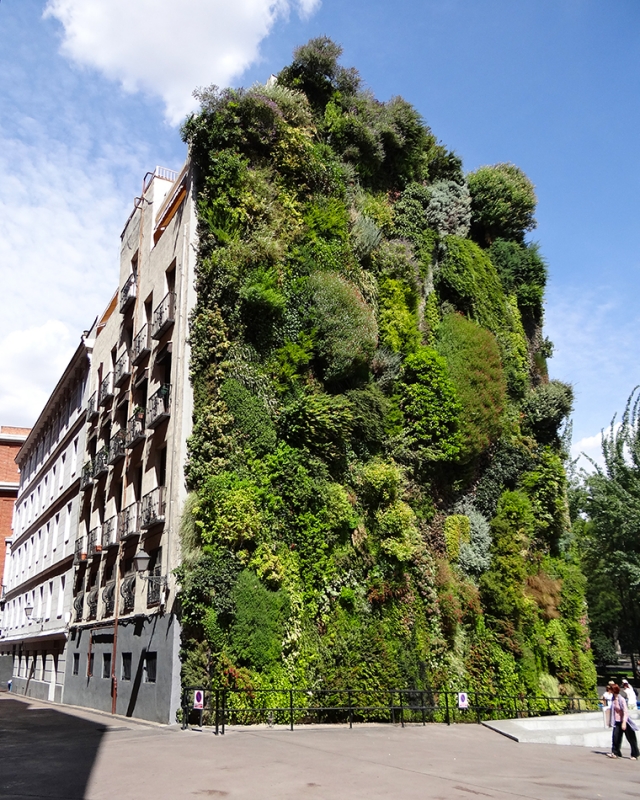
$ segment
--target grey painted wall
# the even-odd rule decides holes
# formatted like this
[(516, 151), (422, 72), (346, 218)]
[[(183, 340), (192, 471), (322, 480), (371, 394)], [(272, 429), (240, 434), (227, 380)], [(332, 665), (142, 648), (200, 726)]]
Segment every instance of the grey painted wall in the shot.
[[(180, 666), (176, 659), (176, 642), (180, 636), (179, 626), (174, 616), (169, 614), (163, 616), (144, 617), (140, 616), (119, 620), (116, 660), (117, 696), (116, 713), (163, 723), (175, 723), (170, 711), (174, 673)], [(110, 712), (112, 707), (111, 690), (111, 680), (103, 677), (103, 653), (112, 654), (114, 626), (101, 628), (77, 628), (71, 631), (67, 648), (64, 702)], [(145, 667), (146, 653), (156, 653), (156, 683), (148, 683)], [(131, 653), (131, 680), (122, 680), (122, 653)], [(94, 660), (93, 677), (87, 677), (88, 656), (90, 645)], [(73, 675), (74, 663), (74, 654), (78, 654), (79, 670), (78, 675)]]
[(13, 656), (9, 654), (0, 654), (0, 690), (7, 690), (7, 683), (11, 678), (13, 670)]

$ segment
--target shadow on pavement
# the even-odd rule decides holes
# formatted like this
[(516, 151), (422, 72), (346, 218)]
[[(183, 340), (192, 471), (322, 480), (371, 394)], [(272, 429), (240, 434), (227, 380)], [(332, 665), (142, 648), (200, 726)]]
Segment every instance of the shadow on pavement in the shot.
[(0, 798), (52, 798), (68, 800), (82, 800), (106, 727), (47, 707), (29, 706), (29, 702), (18, 700), (2, 695), (0, 699)]

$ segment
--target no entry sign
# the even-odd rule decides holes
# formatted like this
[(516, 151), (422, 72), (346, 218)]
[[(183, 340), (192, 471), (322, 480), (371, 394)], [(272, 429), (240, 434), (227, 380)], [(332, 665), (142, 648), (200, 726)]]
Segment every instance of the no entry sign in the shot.
[(194, 695), (194, 700), (193, 707), (194, 709), (203, 710), (204, 706), (204, 692), (201, 690), (195, 690)]
[(459, 709), (467, 709), (469, 704), (468, 698), (468, 694), (465, 692), (459, 692), (458, 695), (458, 705)]

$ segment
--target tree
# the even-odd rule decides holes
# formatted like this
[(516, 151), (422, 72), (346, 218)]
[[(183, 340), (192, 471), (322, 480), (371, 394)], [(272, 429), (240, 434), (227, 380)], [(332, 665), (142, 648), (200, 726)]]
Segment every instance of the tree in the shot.
[(513, 164), (502, 163), (492, 166), (483, 166), (468, 176), (468, 184), (471, 197), (471, 237), (483, 246), (490, 246), (495, 239), (499, 238), (523, 242), (524, 233), (537, 227), (533, 216), (537, 201), (533, 185), (522, 170)]
[[(617, 635), (622, 646), (634, 653), (640, 651), (640, 397), (633, 391), (629, 398), (619, 428), (615, 424), (615, 416), (608, 432), (602, 435), (603, 468), (594, 464), (596, 473), (586, 478), (587, 495), (586, 508), (591, 524), (584, 527), (582, 535), (583, 553), (583, 564), (591, 583), (601, 591), (611, 592), (617, 604), (612, 603), (611, 614), (601, 615), (601, 620), (610, 626), (608, 630), (593, 630), (594, 636), (612, 641)], [(633, 658), (634, 676), (640, 677), (637, 662)]]

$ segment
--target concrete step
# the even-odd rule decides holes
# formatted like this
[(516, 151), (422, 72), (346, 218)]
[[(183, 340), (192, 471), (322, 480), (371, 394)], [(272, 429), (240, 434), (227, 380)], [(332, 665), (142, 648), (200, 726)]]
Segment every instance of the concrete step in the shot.
[(518, 742), (581, 746), (602, 748), (609, 750), (611, 746), (611, 728), (605, 727), (602, 711), (577, 714), (551, 716), (535, 718), (501, 720), (484, 722), (483, 725)]

